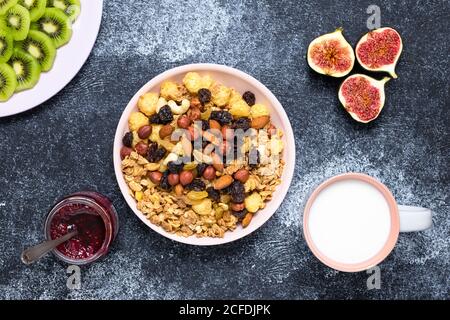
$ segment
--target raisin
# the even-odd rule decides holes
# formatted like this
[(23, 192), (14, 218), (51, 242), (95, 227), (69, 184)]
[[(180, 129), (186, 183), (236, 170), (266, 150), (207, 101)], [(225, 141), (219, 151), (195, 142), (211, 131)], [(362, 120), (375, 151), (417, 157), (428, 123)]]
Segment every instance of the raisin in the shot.
[[(162, 147), (160, 147), (158, 148), (156, 143), (152, 143), (150, 147), (149, 145), (149, 150), (147, 158), (148, 161), (151, 162), (155, 163), (160, 161), (164, 157), (166, 153), (166, 149)], [(156, 144), (156, 148), (155, 148), (153, 144)]]
[(201, 179), (197, 178), (196, 178), (189, 184), (185, 186), (185, 189), (190, 190), (198, 191), (202, 191), (205, 190), (206, 186), (206, 185)]
[(245, 189), (244, 185), (240, 182), (236, 180), (230, 185), (230, 190), (231, 198), (233, 202), (238, 203), (244, 202), (245, 198)]
[(173, 121), (173, 115), (171, 110), (169, 106), (167, 105), (166, 105), (162, 107), (158, 113), (160, 120), (161, 124), (167, 124)]
[(182, 163), (177, 163), (173, 161), (170, 161), (168, 164), (168, 169), (170, 172), (171, 173), (177, 174), (181, 172), (184, 166), (184, 164)]
[(197, 170), (198, 176), (202, 176), (205, 170), (208, 166), (208, 165), (204, 163), (201, 163), (197, 165)]
[(212, 111), (210, 117), (211, 120), (215, 120), (221, 124), (222, 126), (226, 124), (229, 124), (232, 120), (233, 119), (231, 114), (227, 111)]
[(131, 148), (132, 146), (133, 139), (133, 135), (132, 132), (127, 132), (124, 136), (122, 140), (124, 146)]
[(154, 115), (150, 116), (150, 120), (149, 118), (150, 123), (155, 124), (161, 124), (161, 120), (159, 116), (159, 114), (152, 114)]
[(212, 199), (213, 201), (220, 202), (220, 191), (216, 190), (212, 187), (208, 187), (206, 190), (208, 194), (208, 197)]
[(159, 186), (164, 190), (169, 190), (171, 187), (168, 180), (169, 172), (167, 169), (163, 174), (161, 181)]
[(249, 129), (251, 125), (251, 122), (249, 118), (243, 117), (244, 118), (240, 118), (235, 121), (234, 122), (231, 127), (233, 129), (241, 129), (245, 131)]
[(201, 104), (204, 105), (211, 101), (211, 92), (209, 89), (205, 88), (201, 88), (198, 92), (198, 97)]
[(244, 218), (248, 211), (246, 210), (248, 209), (244, 209), (240, 211), (232, 211), (232, 214), (236, 217), (237, 217), (240, 222), (243, 218)]
[(206, 120), (202, 120), (202, 130), (205, 131), (210, 129), (210, 126), (208, 121)]
[(249, 106), (253, 106), (255, 104), (256, 100), (254, 93), (251, 92), (251, 91), (247, 91), (243, 94), (243, 98), (244, 100)]

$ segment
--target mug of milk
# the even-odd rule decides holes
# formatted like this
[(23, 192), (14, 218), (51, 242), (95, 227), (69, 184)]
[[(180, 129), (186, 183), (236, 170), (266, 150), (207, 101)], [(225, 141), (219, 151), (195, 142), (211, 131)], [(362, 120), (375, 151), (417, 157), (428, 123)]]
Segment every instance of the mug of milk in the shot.
[(367, 175), (359, 173), (347, 173), (330, 178), (318, 186), (310, 196), (305, 206), (303, 219), (304, 235), (308, 245), (315, 256), (326, 265), (337, 270), (347, 272), (355, 272), (369, 269), (384, 260), (394, 248), (400, 232), (422, 231), (432, 226), (431, 210), (424, 208), (398, 205), (389, 189), (379, 181)]

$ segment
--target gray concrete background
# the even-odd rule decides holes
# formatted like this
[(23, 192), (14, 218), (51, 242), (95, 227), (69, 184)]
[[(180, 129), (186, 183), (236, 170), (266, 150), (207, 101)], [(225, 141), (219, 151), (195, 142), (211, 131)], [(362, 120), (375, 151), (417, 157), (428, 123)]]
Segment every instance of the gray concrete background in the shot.
[[(449, 207), (450, 176), (449, 171), (450, 126), (448, 69), (450, 5), (448, 1), (264, 1), (167, 1), (130, 1), (106, 0), (103, 22), (97, 43), (88, 61), (73, 81), (55, 97), (31, 111), (0, 120), (0, 298), (52, 299), (79, 298), (95, 299), (252, 298), (297, 299), (340, 298), (382, 298), (389, 299), (450, 298)], [(231, 244), (210, 248), (193, 247), (173, 242), (160, 236), (141, 223), (124, 202), (115, 180), (112, 162), (112, 145), (115, 128), (122, 111), (133, 94), (152, 77), (169, 68), (193, 62), (221, 63), (241, 69), (260, 80), (278, 97), (290, 117), (296, 136), (297, 160), (295, 175), (290, 191), (282, 206), (268, 223), (249, 237)], [(434, 229), (425, 232), (401, 235), (397, 247), (381, 265), (382, 285), (381, 290), (366, 290), (366, 273), (349, 274), (336, 272), (324, 266), (309, 252), (303, 238), (300, 212), (308, 192), (324, 178), (347, 171), (364, 172), (374, 176), (391, 188), (399, 203), (425, 206), (434, 210)], [(337, 97), (338, 80), (317, 75), (308, 68), (305, 58), (307, 44), (317, 36), (343, 25), (347, 39), (353, 46), (366, 31), (367, 6), (373, 3), (379, 5), (382, 13), (382, 25), (395, 27), (403, 37), (404, 50), (397, 70), (400, 78), (387, 84), (387, 103), (380, 117), (370, 125), (360, 125), (353, 121), (339, 105)], [(119, 211), (121, 228), (110, 254), (102, 261), (82, 268), (82, 290), (71, 291), (66, 288), (66, 267), (50, 256), (29, 267), (20, 264), (19, 255), (23, 247), (41, 241), (43, 217), (50, 206), (62, 195), (85, 189), (95, 189), (109, 196)]]

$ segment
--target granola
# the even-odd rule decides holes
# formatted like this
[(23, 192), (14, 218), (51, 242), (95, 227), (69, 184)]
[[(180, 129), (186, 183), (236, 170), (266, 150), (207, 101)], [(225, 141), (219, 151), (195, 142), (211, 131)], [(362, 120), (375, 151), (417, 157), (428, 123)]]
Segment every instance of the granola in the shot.
[(270, 120), (269, 108), (257, 103), (253, 93), (247, 92), (241, 95), (233, 89), (216, 82), (210, 77), (191, 72), (185, 75), (182, 85), (167, 80), (162, 85), (159, 93), (149, 92), (140, 97), (138, 104), (139, 111), (132, 113), (129, 118), (130, 131), (125, 134), (121, 151), (123, 176), (129, 188), (129, 193), (136, 201), (137, 207), (151, 223), (162, 227), (165, 231), (186, 237), (194, 235), (198, 237), (223, 237), (225, 232), (234, 230), (239, 223), (245, 228), (251, 223), (252, 217), (270, 201), (276, 188), (280, 184), (284, 165), (281, 155), (283, 150), (282, 131), (274, 126)]

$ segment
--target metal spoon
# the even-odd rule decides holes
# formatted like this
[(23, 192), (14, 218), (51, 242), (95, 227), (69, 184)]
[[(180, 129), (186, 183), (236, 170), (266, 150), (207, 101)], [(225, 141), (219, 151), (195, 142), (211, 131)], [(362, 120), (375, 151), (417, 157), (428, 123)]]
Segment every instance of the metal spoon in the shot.
[(29, 248), (23, 251), (21, 255), (21, 259), (23, 263), (28, 265), (36, 261), (59, 245), (67, 241), (78, 234), (78, 232), (74, 225), (69, 225), (67, 228), (68, 233), (58, 238), (53, 240), (49, 240)]

